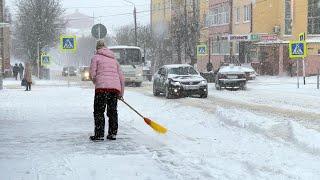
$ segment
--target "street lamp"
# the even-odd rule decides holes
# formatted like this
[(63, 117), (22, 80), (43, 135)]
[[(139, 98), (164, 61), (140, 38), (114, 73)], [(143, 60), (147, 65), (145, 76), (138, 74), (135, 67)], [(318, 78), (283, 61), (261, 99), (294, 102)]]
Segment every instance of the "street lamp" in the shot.
[(134, 7), (133, 15), (134, 17), (135, 33), (135, 46), (137, 46), (137, 26), (136, 11), (136, 7), (134, 3), (130, 1), (126, 0), (122, 0), (133, 5)]

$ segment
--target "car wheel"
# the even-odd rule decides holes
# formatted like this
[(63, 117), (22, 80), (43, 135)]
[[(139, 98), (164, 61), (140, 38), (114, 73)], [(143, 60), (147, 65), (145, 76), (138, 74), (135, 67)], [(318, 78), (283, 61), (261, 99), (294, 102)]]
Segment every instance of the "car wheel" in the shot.
[(153, 84), (153, 95), (155, 96), (159, 96), (160, 94), (158, 90), (157, 91), (156, 86), (157, 85)]
[(166, 87), (165, 93), (165, 97), (168, 99), (172, 99), (173, 97), (171, 94), (171, 93), (168, 87)]
[(247, 88), (246, 84), (242, 84), (240, 88), (242, 90), (247, 90)]
[(137, 87), (141, 87), (142, 82), (141, 84), (141, 82), (136, 82), (135, 85)]
[(201, 98), (207, 98), (208, 94), (209, 93), (203, 93), (205, 94), (201, 94), (200, 97)]
[(215, 83), (216, 90), (221, 90), (221, 85), (220, 87), (219, 83)]

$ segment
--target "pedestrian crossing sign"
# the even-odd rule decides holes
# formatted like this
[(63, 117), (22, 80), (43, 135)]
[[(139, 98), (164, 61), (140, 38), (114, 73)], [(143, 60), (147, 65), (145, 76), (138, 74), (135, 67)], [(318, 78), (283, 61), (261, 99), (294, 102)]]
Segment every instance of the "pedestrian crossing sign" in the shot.
[(289, 46), (289, 55), (291, 59), (300, 58), (305, 58), (307, 55), (307, 46), (306, 41), (290, 41)]
[(44, 66), (49, 66), (51, 63), (51, 59), (49, 55), (44, 54), (42, 55), (41, 56), (41, 65)]
[(203, 56), (207, 55), (207, 46), (205, 45), (198, 45), (197, 48), (197, 56)]
[(71, 52), (75, 52), (77, 48), (76, 36), (61, 35), (60, 38), (60, 50), (65, 52), (69, 51)]

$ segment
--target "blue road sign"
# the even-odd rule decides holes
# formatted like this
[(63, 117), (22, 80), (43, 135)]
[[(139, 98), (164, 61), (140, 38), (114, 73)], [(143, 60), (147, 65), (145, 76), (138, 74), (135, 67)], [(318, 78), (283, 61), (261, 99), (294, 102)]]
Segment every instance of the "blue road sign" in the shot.
[(207, 54), (207, 46), (205, 45), (198, 45), (197, 48), (197, 55), (199, 56), (203, 56)]
[(289, 48), (290, 58), (302, 58), (306, 57), (307, 53), (307, 46), (305, 41), (292, 41), (291, 43), (290, 41)]
[(49, 66), (51, 63), (50, 56), (48, 55), (42, 55), (41, 58), (41, 65), (44, 66)]
[(60, 39), (60, 49), (63, 51), (76, 51), (77, 45), (76, 41), (76, 37), (74, 36), (61, 36)]

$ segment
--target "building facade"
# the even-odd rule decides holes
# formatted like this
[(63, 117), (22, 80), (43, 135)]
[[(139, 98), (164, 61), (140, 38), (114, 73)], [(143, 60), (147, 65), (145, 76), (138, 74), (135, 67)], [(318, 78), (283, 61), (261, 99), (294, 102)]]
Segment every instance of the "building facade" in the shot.
[(9, 76), (10, 76), (11, 71), (10, 58), (10, 34), (9, 17), (5, 15), (9, 12), (5, 13), (5, 4), (4, 0), (1, 0), (0, 3), (0, 47), (0, 67), (1, 73), (4, 77)]
[[(280, 75), (291, 74), (296, 71), (296, 64), (297, 60), (293, 60), (289, 59), (289, 49), (288, 51), (289, 41), (298, 40), (300, 33), (306, 33), (306, 38), (308, 49), (308, 55), (304, 63), (306, 75), (315, 75), (320, 67), (320, 19), (320, 0), (280, 0), (282, 1), (274, 0), (267, 0), (265, 1), (257, 1), (253, 6), (253, 33), (264, 35), (270, 37), (260, 40), (259, 44), (257, 42), (258, 48), (259, 61), (256, 63), (258, 71), (262, 74), (275, 75)], [(299, 68), (300, 73), (302, 74), (302, 64)]]
[(150, 18), (151, 26), (153, 34), (159, 36), (168, 37), (170, 32), (170, 28), (172, 13), (172, 7), (171, 0), (151, 0), (150, 10), (151, 12)]
[[(206, 43), (210, 50), (207, 56), (198, 57), (198, 69), (202, 72), (206, 72), (206, 64), (210, 61), (216, 70), (223, 62), (228, 63), (251, 64), (259, 74), (266, 75), (282, 75), (291, 74), (296, 71), (296, 60), (290, 60), (288, 47), (291, 40), (298, 40), (299, 34), (305, 32), (308, 45), (308, 56), (305, 60), (305, 71), (306, 75), (315, 75), (320, 67), (320, 9), (320, 0), (265, 0), (261, 1), (243, 0), (212, 0), (207, 3), (208, 11), (205, 17), (205, 26), (201, 28), (200, 37), (200, 43)], [(299, 69), (302, 74), (302, 64)]]
[(227, 38), (233, 28), (230, 25), (232, 20), (231, 20), (230, 16), (232, 12), (231, 9), (232, 5), (230, 0), (209, 0), (204, 2), (200, 3), (200, 17), (205, 17), (203, 25), (200, 29), (200, 41), (199, 43), (207, 45), (208, 51), (207, 55), (198, 57), (197, 67), (200, 72), (207, 72), (207, 64), (212, 62), (213, 70), (218, 69), (223, 62), (228, 61), (230, 55), (231, 45)]

